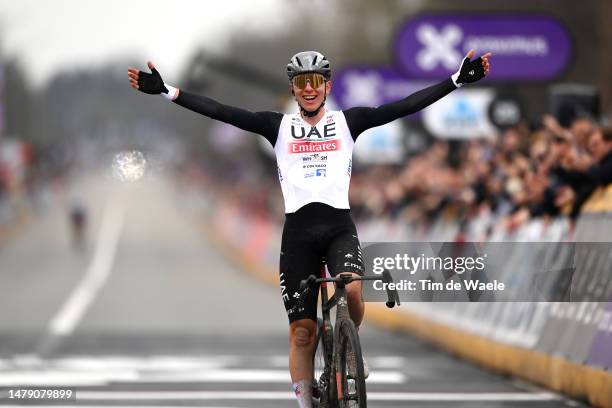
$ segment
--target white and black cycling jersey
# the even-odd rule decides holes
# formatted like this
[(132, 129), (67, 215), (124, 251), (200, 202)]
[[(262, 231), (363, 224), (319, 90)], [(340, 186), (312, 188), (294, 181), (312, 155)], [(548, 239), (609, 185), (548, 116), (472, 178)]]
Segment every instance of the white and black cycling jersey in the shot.
[(340, 111), (327, 111), (320, 121), (313, 126), (304, 121), (300, 114), (282, 114), (277, 112), (265, 111), (254, 112), (220, 103), (208, 97), (195, 95), (181, 90), (174, 102), (182, 106), (211, 118), (231, 124), (244, 130), (264, 136), (274, 147), (277, 160), (279, 178), (285, 202), (285, 213), (293, 213), (309, 203), (318, 202), (340, 209), (349, 209), (348, 194), (352, 162), (352, 151), (355, 140), (365, 130), (382, 125), (420, 110), (439, 100), (457, 87), (449, 77), (444, 81), (419, 91), (403, 99), (376, 107), (355, 107)]
[(293, 213), (303, 206), (313, 202), (321, 202), (335, 208), (349, 209), (348, 195), (354, 142), (342, 111), (327, 111), (320, 121), (314, 126), (310, 125), (298, 114), (284, 115), (279, 126), (278, 136), (274, 147), (278, 168), (278, 174), (284, 199), (286, 213)]

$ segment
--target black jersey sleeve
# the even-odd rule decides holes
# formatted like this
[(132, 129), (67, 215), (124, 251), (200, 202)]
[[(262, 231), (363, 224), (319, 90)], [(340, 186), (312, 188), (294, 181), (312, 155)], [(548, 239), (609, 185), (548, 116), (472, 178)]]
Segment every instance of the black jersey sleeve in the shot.
[(180, 90), (179, 95), (174, 101), (176, 104), (213, 119), (221, 121), (235, 126), (246, 131), (256, 133), (263, 136), (274, 146), (277, 138), (279, 129), (283, 114), (276, 112), (267, 111), (253, 112), (244, 109), (222, 104), (208, 97), (193, 94)]
[(439, 83), (423, 89), (412, 94), (403, 99), (373, 108), (369, 107), (355, 107), (342, 111), (345, 115), (349, 129), (354, 140), (364, 131), (373, 127), (380, 126), (402, 117), (419, 111), (437, 101), (448, 94), (456, 88), (451, 78)]

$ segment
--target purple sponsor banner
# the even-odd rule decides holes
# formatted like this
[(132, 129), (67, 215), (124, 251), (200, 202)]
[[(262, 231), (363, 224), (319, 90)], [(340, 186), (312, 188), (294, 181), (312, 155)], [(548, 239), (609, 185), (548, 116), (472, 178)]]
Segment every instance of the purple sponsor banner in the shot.
[(474, 49), (478, 57), (486, 52), (492, 52), (490, 73), (487, 78), (493, 80), (551, 80), (556, 78), (565, 70), (571, 57), (571, 43), (566, 30), (560, 23), (551, 17), (535, 16), (462, 15), (424, 15), (408, 21), (396, 37), (395, 50), (398, 68), (402, 73), (411, 78), (441, 78), (456, 72), (467, 51)]
[(372, 107), (401, 99), (431, 84), (431, 82), (417, 81), (408, 79), (391, 67), (372, 67), (360, 66), (345, 68), (334, 74), (333, 79), (332, 96), (341, 109), (345, 109), (356, 106)]
[(606, 313), (600, 325), (599, 329), (591, 345), (591, 348), (587, 360), (587, 364), (600, 367), (607, 368), (612, 367), (612, 303), (608, 303), (606, 309)]

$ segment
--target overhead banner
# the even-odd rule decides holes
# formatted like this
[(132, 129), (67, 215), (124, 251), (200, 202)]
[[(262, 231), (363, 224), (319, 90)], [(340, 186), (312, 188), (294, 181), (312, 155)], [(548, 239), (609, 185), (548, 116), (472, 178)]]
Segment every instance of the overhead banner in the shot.
[(488, 80), (554, 80), (566, 69), (571, 57), (571, 43), (566, 29), (556, 20), (550, 17), (522, 15), (518, 16), (508, 16), (483, 14), (475, 15), (443, 15), (424, 15), (408, 21), (400, 30), (396, 38), (395, 47), (398, 69), (411, 78), (440, 78), (454, 73), (467, 52), (473, 48), (478, 55), (492, 51), (492, 65)]
[[(377, 67), (357, 66), (355, 67), (347, 67), (335, 73), (332, 91), (333, 99), (342, 110), (357, 106), (374, 107), (402, 99), (415, 92), (429, 86), (431, 82), (409, 80), (391, 67)], [(370, 164), (377, 163), (401, 163), (405, 157), (404, 131), (400, 122), (395, 121), (369, 130), (360, 135), (354, 149), (354, 156), (357, 162)], [(408, 116), (407, 119), (419, 119), (423, 113), (419, 112)]]
[(361, 66), (345, 68), (334, 74), (332, 93), (334, 99), (342, 110), (357, 106), (363, 106), (372, 107), (401, 99), (431, 84), (431, 82), (410, 80), (390, 67), (370, 67)]

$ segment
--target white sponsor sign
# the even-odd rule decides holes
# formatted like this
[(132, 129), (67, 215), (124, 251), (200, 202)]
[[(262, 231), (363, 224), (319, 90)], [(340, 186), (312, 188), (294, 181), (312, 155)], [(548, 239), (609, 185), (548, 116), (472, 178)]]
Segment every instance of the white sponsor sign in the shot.
[(404, 158), (405, 150), (403, 139), (403, 128), (400, 121), (394, 121), (386, 125), (370, 129), (359, 136), (355, 144), (353, 153), (355, 158), (358, 162), (371, 164), (376, 163), (401, 163)]
[(496, 128), (490, 121), (488, 115), (488, 108), (495, 96), (494, 91), (487, 89), (461, 89), (450, 94), (435, 103), (423, 112), (423, 119), (425, 128), (434, 135), (441, 138), (456, 139), (464, 139), (486, 137), (491, 137), (496, 134)]

